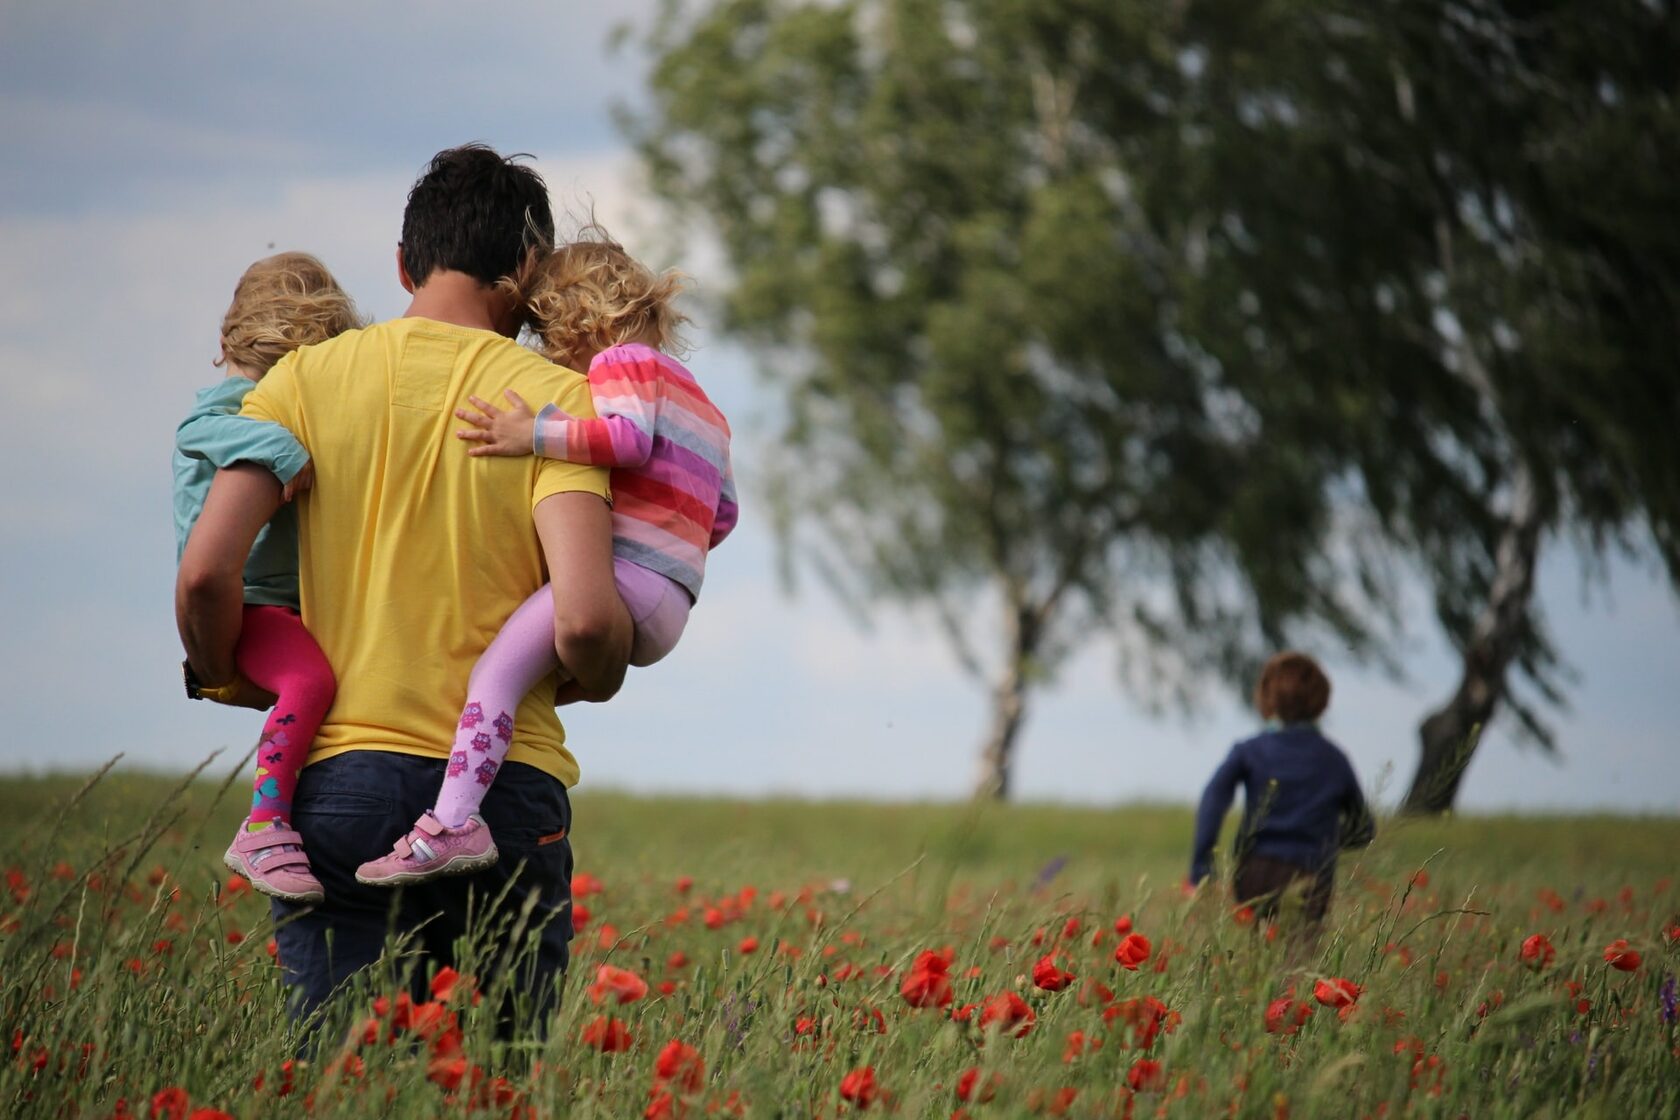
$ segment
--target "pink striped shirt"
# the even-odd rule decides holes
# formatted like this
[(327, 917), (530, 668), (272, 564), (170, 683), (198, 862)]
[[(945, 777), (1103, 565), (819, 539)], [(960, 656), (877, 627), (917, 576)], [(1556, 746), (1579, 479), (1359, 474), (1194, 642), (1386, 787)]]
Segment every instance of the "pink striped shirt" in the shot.
[(631, 343), (603, 350), (591, 362), (588, 379), (598, 419), (575, 419), (550, 403), (536, 417), (533, 442), (535, 455), (612, 468), (614, 555), (664, 575), (684, 586), (697, 601), (703, 579), (706, 554), (722, 542), (737, 524), (738, 507), (729, 454), (730, 430), (726, 420), (682, 364), (646, 345)]

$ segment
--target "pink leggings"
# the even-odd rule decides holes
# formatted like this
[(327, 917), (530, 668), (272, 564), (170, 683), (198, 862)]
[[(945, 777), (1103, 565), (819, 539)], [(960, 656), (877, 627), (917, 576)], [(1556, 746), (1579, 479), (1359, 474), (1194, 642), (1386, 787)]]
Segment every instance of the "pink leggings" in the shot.
[[(473, 669), (468, 686), (468, 699), (462, 713), (435, 811), (445, 826), (458, 827), (477, 809), (511, 746), (516, 708), (527, 693), (560, 665), (554, 647), (554, 612), (551, 586), (546, 584), (514, 611)], [(630, 664), (644, 667), (661, 659), (675, 646), (685, 626), (692, 603), (687, 590), (669, 578), (622, 559), (614, 559), (615, 581), (635, 626)]]
[(248, 605), (243, 608), (241, 636), (235, 650), (235, 662), (243, 677), (278, 697), (259, 739), (250, 820), (256, 822), (289, 818), (295, 787), (316, 733), (335, 696), (336, 682), (330, 664), (296, 612), (284, 607)]

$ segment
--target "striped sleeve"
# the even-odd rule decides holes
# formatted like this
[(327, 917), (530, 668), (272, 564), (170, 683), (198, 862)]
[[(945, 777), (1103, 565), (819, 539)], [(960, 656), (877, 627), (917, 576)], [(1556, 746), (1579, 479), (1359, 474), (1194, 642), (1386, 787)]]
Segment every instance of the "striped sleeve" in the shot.
[(726, 461), (721, 477), (721, 487), (709, 542), (708, 549), (715, 549), (734, 529), (738, 521), (738, 507), (735, 483), (731, 464)]
[(624, 357), (592, 363), (588, 377), (597, 419), (578, 419), (551, 405), (545, 406), (536, 418), (533, 436), (534, 453), (577, 463), (617, 468), (639, 467), (651, 457), (661, 397), (661, 373), (657, 362), (650, 357)]

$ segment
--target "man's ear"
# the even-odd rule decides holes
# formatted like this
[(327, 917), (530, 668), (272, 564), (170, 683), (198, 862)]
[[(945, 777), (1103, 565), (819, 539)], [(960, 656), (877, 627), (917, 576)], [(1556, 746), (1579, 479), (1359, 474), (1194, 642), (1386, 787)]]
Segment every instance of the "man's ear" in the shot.
[(405, 291), (410, 294), (414, 294), (415, 286), (405, 266), (403, 259), (403, 245), (399, 242), (396, 248), (396, 263), (399, 282)]

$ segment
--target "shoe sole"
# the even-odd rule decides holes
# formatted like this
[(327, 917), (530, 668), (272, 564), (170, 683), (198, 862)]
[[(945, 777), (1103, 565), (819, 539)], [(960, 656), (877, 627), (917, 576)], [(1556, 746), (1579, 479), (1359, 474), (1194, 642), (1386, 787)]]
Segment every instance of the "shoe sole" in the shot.
[(298, 904), (317, 904), (324, 901), (324, 893), (319, 891), (315, 892), (287, 892), (252, 877), (238, 861), (224, 854), (223, 863), (231, 871), (245, 879), (250, 885), (252, 889), (267, 896)]
[(384, 878), (364, 877), (359, 869), (354, 877), (362, 884), (372, 886), (398, 886), (421, 882), (436, 878), (451, 877), (472, 873), (490, 867), (499, 861), (499, 851), (492, 847), (487, 853), (475, 856), (464, 855), (451, 858), (439, 866), (419, 871), (403, 871)]

